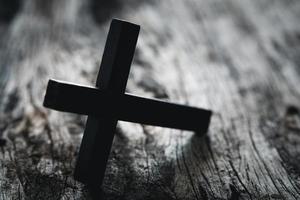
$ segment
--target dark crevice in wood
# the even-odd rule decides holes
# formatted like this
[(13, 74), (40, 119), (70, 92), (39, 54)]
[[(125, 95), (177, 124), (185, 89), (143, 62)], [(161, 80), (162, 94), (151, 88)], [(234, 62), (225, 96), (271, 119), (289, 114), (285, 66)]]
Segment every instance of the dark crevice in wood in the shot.
[(200, 199), (200, 196), (203, 197), (206, 197), (206, 192), (204, 191), (200, 191), (200, 195), (199, 197), (198, 191), (197, 193), (195, 182), (194, 184), (194, 182), (193, 177), (190, 171), (190, 168), (188, 166), (184, 153), (183, 149), (181, 149), (181, 155), (184, 167), (188, 177), (188, 180), (192, 188), (194, 198), (198, 200), (199, 199)]
[(229, 200), (239, 200), (241, 195), (240, 194), (240, 193), (236, 187), (232, 184), (229, 184), (229, 185), (231, 192), (231, 197), (230, 195)]
[(276, 189), (280, 195), (282, 197), (283, 197), (282, 193), (278, 187), (275, 181), (273, 176), (270, 171), (270, 170), (266, 164), (263, 158), (261, 157), (260, 152), (257, 148), (255, 143), (253, 139), (253, 135), (252, 131), (249, 131), (250, 138), (251, 140), (252, 146), (256, 154), (261, 162), (264, 166), (265, 171), (266, 170), (269, 177)]
[(251, 200), (253, 199), (251, 194), (248, 190), (246, 186), (241, 179), (239, 175), (232, 162), (233, 161), (229, 161), (230, 166), (233, 171), (235, 176), (238, 180), (240, 184), (241, 184), (243, 188)]

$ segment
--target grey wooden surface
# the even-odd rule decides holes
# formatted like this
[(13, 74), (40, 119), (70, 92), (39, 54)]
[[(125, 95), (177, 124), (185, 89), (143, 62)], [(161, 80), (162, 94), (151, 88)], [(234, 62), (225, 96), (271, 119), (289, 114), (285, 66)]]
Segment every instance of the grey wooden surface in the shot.
[(111, 17), (118, 17), (141, 25), (141, 31), (127, 87), (127, 92), (150, 97), (212, 109), (214, 113), (207, 136), (201, 137), (192, 132), (174, 130), (123, 122), (119, 123), (107, 168), (103, 189), (103, 197), (109, 199), (300, 199), (300, 45), (300, 2), (296, 0), (209, 0), (103, 1), (53, 0), (49, 1), (23, 0), (19, 9), (13, 6), (6, 9), (7, 4), (2, 3), (0, 11), (14, 16), (1, 15), (0, 38), (0, 199), (90, 199), (91, 195), (84, 186), (73, 180), (72, 175), (86, 117), (44, 109), (42, 105), (46, 85), (49, 77), (86, 85), (94, 85)]

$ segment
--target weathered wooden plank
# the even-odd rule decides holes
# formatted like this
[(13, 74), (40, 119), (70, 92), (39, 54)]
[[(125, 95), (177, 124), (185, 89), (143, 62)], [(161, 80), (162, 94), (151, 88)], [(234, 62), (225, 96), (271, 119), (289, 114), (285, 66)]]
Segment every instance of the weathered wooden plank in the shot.
[[(192, 0), (180, 1), (165, 0), (165, 1), (119, 3), (115, 1), (98, 9), (108, 8), (109, 15), (132, 21), (142, 26), (137, 50), (127, 86), (128, 91), (145, 96), (167, 99), (174, 102), (209, 108), (215, 111), (208, 135), (204, 137), (198, 137), (193, 133), (129, 123), (119, 123), (104, 182), (103, 195), (108, 199), (118, 198), (123, 199), (296, 199), (300, 197), (299, 132), (300, 128), (299, 95), (300, 76), (299, 71), (300, 44), (299, 33), (300, 3), (296, 1), (281, 2), (268, 0), (222, 1), (217, 0), (207, 1)], [(0, 199), (88, 199), (89, 194), (83, 186), (73, 180), (72, 176), (76, 154), (82, 135), (85, 118), (75, 115), (59, 113), (42, 108), (42, 101), (47, 81), (51, 77), (88, 85), (94, 82), (107, 32), (109, 17), (97, 13), (94, 8), (91, 15), (87, 2), (62, 0), (41, 4), (36, 0), (23, 1), (23, 6), (11, 23), (1, 24), (0, 77), (0, 136), (7, 141), (0, 150)]]

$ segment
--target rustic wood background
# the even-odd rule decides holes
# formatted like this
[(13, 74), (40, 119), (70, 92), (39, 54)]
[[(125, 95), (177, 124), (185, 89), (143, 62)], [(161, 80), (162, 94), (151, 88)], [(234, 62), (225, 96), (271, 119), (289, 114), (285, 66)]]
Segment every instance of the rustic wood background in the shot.
[(144, 1), (138, 0), (93, 0), (88, 1), (72, 0), (0, 0), (0, 174), (0, 199), (91, 199), (91, 195), (83, 185), (73, 180), (72, 175), (86, 117), (49, 110), (41, 106), (49, 77), (89, 85), (94, 85), (110, 22), (113, 17), (121, 18), (141, 25), (141, 32), (126, 92), (211, 109), (215, 112), (207, 136), (199, 137), (196, 133), (123, 122), (119, 123), (107, 168), (102, 197), (107, 199), (300, 199), (300, 13), (300, 0), (161, 0)]

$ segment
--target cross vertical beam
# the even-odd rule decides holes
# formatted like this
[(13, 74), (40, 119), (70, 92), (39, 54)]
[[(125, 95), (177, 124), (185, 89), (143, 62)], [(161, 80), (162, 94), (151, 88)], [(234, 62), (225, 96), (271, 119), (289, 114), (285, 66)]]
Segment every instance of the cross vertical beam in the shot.
[[(124, 94), (130, 69), (131, 63), (133, 58), (139, 32), (140, 28), (139, 26), (131, 23), (114, 19), (112, 21), (106, 43), (100, 68), (96, 83), (96, 87), (102, 90), (106, 90), (116, 96)], [(99, 117), (89, 116), (87, 120), (85, 129), (75, 169), (74, 178), (79, 181), (94, 186), (101, 185), (104, 177), (107, 162), (112, 144), (117, 123), (117, 117), (113, 115), (107, 115), (103, 118)]]

